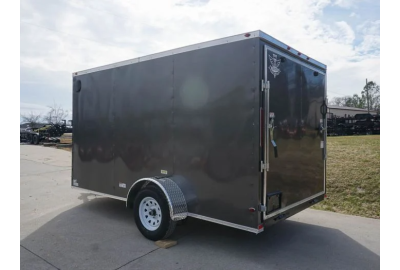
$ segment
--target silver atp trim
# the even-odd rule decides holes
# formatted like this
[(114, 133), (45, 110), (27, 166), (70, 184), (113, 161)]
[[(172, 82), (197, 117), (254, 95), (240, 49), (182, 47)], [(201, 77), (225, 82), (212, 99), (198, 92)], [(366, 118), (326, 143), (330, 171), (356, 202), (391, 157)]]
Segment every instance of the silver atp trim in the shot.
[(96, 195), (100, 195), (106, 197), (115, 199), (123, 201), (127, 201), (127, 199), (122, 197), (115, 196), (103, 193), (94, 191), (92, 190), (82, 188), (75, 186), (71, 186), (72, 189), (77, 189), (86, 191)]

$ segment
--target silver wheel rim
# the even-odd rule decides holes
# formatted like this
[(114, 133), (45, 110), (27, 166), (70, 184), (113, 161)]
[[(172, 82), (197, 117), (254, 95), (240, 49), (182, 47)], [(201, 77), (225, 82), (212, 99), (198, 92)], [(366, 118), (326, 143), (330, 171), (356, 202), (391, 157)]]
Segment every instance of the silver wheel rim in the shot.
[(150, 197), (144, 197), (140, 203), (139, 210), (139, 215), (142, 225), (148, 230), (153, 231), (159, 228), (160, 224), (161, 224), (162, 216), (160, 205), (158, 203), (154, 198)]

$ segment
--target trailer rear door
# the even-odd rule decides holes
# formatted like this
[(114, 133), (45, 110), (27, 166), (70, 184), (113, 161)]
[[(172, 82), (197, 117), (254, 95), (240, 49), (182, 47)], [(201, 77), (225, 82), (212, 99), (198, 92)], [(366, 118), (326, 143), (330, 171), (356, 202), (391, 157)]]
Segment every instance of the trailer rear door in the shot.
[(315, 67), (287, 54), (266, 46), (264, 50), (264, 67), (265, 95), (263, 104), (265, 113), (265, 127), (264, 160), (266, 167), (264, 174), (264, 185), (263, 200), (267, 210), (264, 214), (264, 218), (270, 217), (325, 193), (325, 150), (326, 132), (324, 128), (326, 124), (326, 95), (325, 90), (326, 86), (325, 71)]

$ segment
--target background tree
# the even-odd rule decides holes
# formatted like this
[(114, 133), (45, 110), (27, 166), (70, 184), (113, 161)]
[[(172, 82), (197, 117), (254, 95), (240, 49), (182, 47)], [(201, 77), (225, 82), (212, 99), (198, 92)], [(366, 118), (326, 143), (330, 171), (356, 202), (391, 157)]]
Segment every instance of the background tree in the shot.
[(55, 124), (59, 123), (66, 118), (69, 114), (68, 110), (63, 109), (63, 107), (62, 106), (55, 103), (51, 106), (48, 106), (50, 110), (49, 111), (44, 118), (45, 121), (50, 124), (51, 123)]
[(336, 97), (332, 98), (329, 102), (330, 105), (335, 105), (342, 106), (359, 108), (368, 109), (368, 102), (369, 104), (369, 109), (372, 110), (380, 111), (380, 86), (376, 83), (370, 80), (366, 85), (361, 93), (361, 96), (357, 94), (353, 94), (353, 96)]
[(333, 98), (328, 102), (330, 105), (345, 106), (345, 97), (335, 97)]
[(369, 109), (372, 110), (380, 110), (380, 86), (376, 83), (372, 81), (369, 81), (364, 88), (364, 90), (362, 92), (362, 96), (365, 98), (366, 102), (366, 108), (368, 108), (368, 102), (369, 104)]
[(28, 123), (32, 128), (34, 125), (39, 123), (42, 116), (40, 113), (35, 113), (31, 111), (30, 113), (26, 114), (22, 114), (21, 116), (22, 120), (24, 123)]

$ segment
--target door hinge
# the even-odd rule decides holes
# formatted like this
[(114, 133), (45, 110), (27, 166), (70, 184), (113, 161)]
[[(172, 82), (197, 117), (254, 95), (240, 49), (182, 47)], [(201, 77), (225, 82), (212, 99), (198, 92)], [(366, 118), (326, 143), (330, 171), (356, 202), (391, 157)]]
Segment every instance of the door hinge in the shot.
[(260, 163), (260, 169), (262, 173), (265, 169), (266, 171), (266, 165), (262, 160)]
[(269, 171), (269, 163), (264, 163), (262, 160), (260, 163), (260, 169), (262, 173), (264, 170)]
[(269, 90), (270, 86), (270, 85), (269, 81), (266, 81), (262, 80), (262, 91), (267, 90)]
[(266, 206), (261, 204), (259, 204), (258, 207), (258, 211), (262, 212), (266, 212)]

